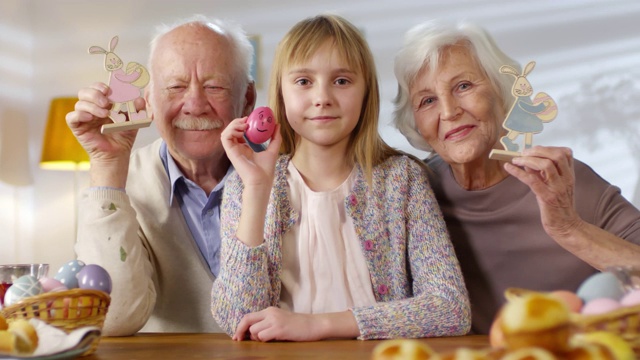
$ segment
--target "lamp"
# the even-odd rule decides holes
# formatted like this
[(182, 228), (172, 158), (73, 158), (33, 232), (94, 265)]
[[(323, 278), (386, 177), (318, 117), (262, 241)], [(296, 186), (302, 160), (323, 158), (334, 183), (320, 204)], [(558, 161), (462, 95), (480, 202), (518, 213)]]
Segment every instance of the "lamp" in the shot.
[(48, 170), (70, 170), (74, 171), (73, 193), (74, 203), (74, 239), (77, 238), (77, 226), (78, 208), (77, 203), (78, 181), (78, 170), (88, 170), (90, 165), (89, 160), (89, 156), (79, 143), (66, 123), (66, 114), (74, 110), (78, 98), (72, 97), (62, 97), (52, 99), (49, 111), (48, 119), (45, 131), (40, 164), (40, 168)]
[(75, 104), (78, 100), (76, 97), (62, 97), (58, 98), (54, 98), (51, 102), (44, 138), (40, 163), (40, 168), (48, 170), (89, 170), (89, 157), (85, 150), (80, 145), (68, 126), (65, 118), (67, 113), (73, 111)]

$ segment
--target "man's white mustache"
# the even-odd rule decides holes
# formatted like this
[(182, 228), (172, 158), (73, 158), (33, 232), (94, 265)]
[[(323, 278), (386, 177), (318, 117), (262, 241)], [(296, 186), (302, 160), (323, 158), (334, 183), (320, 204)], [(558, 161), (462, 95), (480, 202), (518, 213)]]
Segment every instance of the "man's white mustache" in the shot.
[(214, 119), (193, 117), (183, 118), (176, 119), (172, 125), (176, 128), (184, 130), (210, 130), (217, 129), (223, 127), (223, 121), (219, 119)]

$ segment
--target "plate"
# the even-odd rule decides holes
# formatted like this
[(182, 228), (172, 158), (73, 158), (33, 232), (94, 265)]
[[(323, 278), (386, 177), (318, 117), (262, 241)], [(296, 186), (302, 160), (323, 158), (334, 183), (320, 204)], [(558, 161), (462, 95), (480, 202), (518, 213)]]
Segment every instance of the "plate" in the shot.
[(4, 355), (0, 354), (0, 359), (5, 360), (27, 360), (25, 359), (34, 360), (56, 360), (73, 359), (79, 356), (87, 350), (89, 349), (90, 344), (84, 348), (80, 348), (72, 349), (58, 353), (40, 356), (29, 356), (23, 357), (10, 355), (12, 356)]

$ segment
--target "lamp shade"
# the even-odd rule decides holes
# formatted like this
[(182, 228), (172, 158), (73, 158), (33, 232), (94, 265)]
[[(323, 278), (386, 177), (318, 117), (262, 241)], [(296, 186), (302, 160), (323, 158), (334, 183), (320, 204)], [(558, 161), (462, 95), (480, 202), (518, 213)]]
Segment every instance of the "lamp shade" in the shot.
[(79, 99), (73, 97), (53, 98), (50, 105), (48, 119), (45, 131), (40, 164), (41, 168), (49, 170), (85, 170), (89, 169), (89, 156), (79, 143), (69, 128), (66, 122), (66, 114), (74, 110), (75, 104)]

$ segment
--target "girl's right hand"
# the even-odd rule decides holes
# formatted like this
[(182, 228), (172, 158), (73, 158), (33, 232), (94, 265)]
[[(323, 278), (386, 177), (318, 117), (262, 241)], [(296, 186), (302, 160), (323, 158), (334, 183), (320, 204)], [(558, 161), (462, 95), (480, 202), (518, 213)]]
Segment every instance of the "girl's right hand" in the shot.
[(250, 187), (265, 187), (270, 190), (273, 183), (275, 168), (275, 164), (278, 158), (281, 141), (281, 137), (278, 124), (277, 124), (269, 144), (266, 150), (256, 153), (246, 143), (244, 139), (244, 133), (247, 128), (247, 116), (233, 120), (223, 131), (221, 135), (221, 141), (228, 157), (241, 178), (245, 188)]

